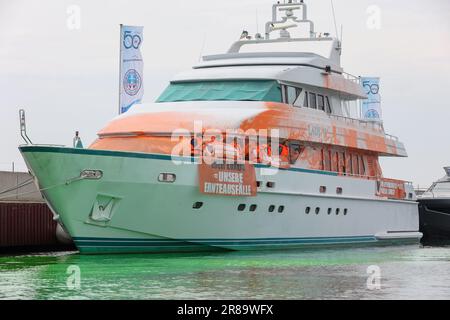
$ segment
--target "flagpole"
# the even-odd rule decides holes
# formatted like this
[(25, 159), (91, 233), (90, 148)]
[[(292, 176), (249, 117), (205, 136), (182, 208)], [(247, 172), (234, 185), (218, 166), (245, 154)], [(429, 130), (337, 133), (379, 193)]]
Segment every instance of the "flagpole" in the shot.
[(120, 33), (119, 52), (119, 78), (118, 76), (119, 82), (119, 88), (118, 86), (119, 91), (118, 96), (119, 94), (118, 105), (119, 105), (118, 112), (119, 116), (121, 113), (121, 97), (122, 81), (121, 76), (122, 78), (122, 44), (123, 38), (122, 40), (123, 28), (123, 24), (120, 24)]

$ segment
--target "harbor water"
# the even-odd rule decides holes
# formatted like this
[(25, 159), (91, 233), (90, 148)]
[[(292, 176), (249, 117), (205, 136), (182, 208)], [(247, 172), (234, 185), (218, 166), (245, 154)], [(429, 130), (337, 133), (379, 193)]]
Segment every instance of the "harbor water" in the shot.
[(88, 256), (70, 252), (13, 256), (0, 256), (0, 299), (196, 299), (450, 299), (450, 247), (422, 247), (408, 246), (366, 248), (344, 248), (305, 250), (278, 252), (234, 252), (205, 254), (125, 255), (102, 255)]

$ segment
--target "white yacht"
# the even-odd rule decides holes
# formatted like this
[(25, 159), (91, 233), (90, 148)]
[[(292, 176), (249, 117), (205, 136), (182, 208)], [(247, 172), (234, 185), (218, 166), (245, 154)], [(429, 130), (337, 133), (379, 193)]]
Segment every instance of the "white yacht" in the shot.
[[(350, 105), (368, 97), (358, 78), (345, 73), (340, 62), (342, 42), (326, 33), (318, 33), (312, 21), (307, 18), (307, 6), (302, 0), (273, 5), (273, 18), (266, 25), (265, 34), (250, 37), (247, 32), (223, 54), (206, 56), (190, 70), (175, 77), (155, 103), (136, 105), (128, 112), (112, 120), (98, 134), (98, 138), (87, 149), (67, 148), (32, 145), (20, 146), (20, 151), (56, 217), (72, 237), (81, 253), (159, 252), (284, 249), (329, 245), (365, 245), (418, 243), (422, 235), (419, 231), (418, 205), (410, 182), (384, 178), (378, 157), (407, 157), (405, 148), (398, 138), (385, 133), (382, 123), (363, 120), (352, 114)], [(236, 164), (219, 163), (230, 156), (242, 160)], [(297, 29), (307, 35), (292, 36)], [(213, 162), (204, 161), (206, 151)]]

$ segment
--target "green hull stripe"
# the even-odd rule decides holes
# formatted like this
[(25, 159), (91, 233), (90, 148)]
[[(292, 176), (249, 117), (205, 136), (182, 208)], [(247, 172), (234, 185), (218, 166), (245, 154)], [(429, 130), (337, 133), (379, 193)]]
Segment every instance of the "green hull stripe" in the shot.
[(210, 239), (181, 240), (159, 239), (134, 239), (100, 238), (75, 238), (75, 242), (79, 250), (83, 253), (134, 252), (155, 252), (198, 251), (225, 250), (264, 249), (277, 248), (275, 249), (313, 246), (352, 245), (368, 245), (392, 243), (417, 243), (418, 239), (401, 239), (379, 240), (372, 236), (349, 237), (321, 238), (300, 238), (294, 239), (290, 238), (272, 239), (250, 239), (230, 240), (222, 239), (218, 240)]
[(73, 239), (76, 241), (88, 241), (129, 242), (159, 242), (163, 243), (170, 242), (170, 243), (179, 242), (183, 243), (188, 242), (243, 242), (255, 242), (257, 243), (263, 241), (267, 242), (280, 241), (299, 241), (332, 240), (340, 240), (375, 239), (375, 236), (341, 236), (339, 237), (321, 237), (299, 238), (253, 238), (231, 239), (211, 239), (213, 238), (205, 239), (156, 239), (134, 238), (111, 238), (89, 237), (74, 237)]
[(216, 241), (208, 239), (200, 240), (186, 240), (182, 242), (178, 240), (170, 240), (162, 241), (158, 240), (142, 241), (136, 241), (128, 240), (124, 241), (110, 240), (81, 240), (79, 237), (74, 240), (78, 247), (154, 247), (158, 248), (169, 247), (187, 247), (210, 246), (244, 247), (271, 246), (285, 246), (311, 244), (329, 244), (352, 243), (375, 242), (378, 240), (374, 237), (348, 237), (346, 238), (327, 238), (305, 239), (289, 239), (279, 240), (265, 239), (254, 241), (256, 240), (224, 240)]
[[(182, 161), (191, 163), (195, 163), (195, 158), (191, 157), (173, 157), (168, 155), (158, 154), (151, 154), (130, 152), (114, 151), (70, 148), (54, 147), (43, 146), (23, 146), (19, 148), (22, 153), (36, 152), (45, 153), (59, 153), (66, 154), (89, 155), (100, 156), (123, 157), (130, 158), (149, 159), (171, 161)], [(283, 171), (301, 172), (334, 176), (338, 176), (338, 173), (298, 168), (276, 168), (276, 169)], [(255, 168), (275, 168), (267, 165), (259, 164), (255, 164)]]

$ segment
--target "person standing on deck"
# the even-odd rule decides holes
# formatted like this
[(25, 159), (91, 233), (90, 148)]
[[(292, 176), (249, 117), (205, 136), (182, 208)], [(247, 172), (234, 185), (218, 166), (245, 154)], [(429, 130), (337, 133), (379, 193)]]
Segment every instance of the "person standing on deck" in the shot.
[(83, 147), (83, 145), (80, 137), (79, 136), (79, 131), (76, 131), (75, 136), (73, 139), (73, 146), (74, 148), (78, 148), (82, 149)]

